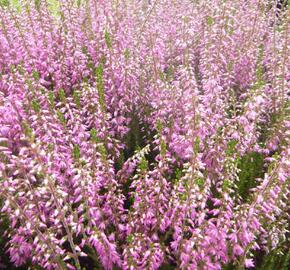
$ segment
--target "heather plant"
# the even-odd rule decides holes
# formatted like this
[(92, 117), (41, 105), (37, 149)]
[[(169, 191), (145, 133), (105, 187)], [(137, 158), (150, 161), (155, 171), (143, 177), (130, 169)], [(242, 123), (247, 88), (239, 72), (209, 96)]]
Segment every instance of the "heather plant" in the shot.
[(289, 262), (289, 126), (289, 11), (286, 4), (277, 6), (276, 1), (238, 0), (191, 1), (183, 0), (116, 0), (0, 1), (0, 234), (0, 268), (22, 267), (32, 269), (131, 269), (205, 269), (287, 269)]

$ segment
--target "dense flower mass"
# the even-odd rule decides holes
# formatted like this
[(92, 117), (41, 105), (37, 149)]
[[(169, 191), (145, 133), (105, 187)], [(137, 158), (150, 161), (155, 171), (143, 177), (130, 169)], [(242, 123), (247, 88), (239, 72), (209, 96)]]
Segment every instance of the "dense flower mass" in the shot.
[[(289, 9), (284, 5), (277, 7), (276, 1), (204, 0), (102, 0), (16, 1), (0, 0), (0, 229), (3, 234), (0, 238), (0, 248), (4, 249), (0, 267), (9, 268), (4, 254), (8, 254), (10, 262), (16, 266), (28, 265), (48, 270), (83, 269), (180, 269), (203, 270), (252, 268), (262, 265), (260, 257), (265, 254), (279, 259), (287, 249), (289, 222), (289, 177), (290, 173), (289, 122)], [(276, 265), (280, 270), (287, 267), (287, 261)]]

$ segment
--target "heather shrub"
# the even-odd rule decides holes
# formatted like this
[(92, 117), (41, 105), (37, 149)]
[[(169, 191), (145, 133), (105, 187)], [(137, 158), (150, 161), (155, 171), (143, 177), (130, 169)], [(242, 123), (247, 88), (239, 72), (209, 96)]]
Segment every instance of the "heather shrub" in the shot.
[(238, 0), (191, 1), (183, 0), (118, 0), (16, 1), (0, 0), (0, 234), (0, 268), (22, 267), (22, 269), (193, 269), (287, 269), (289, 261), (289, 106), (289, 11), (286, 4), (277, 8), (276, 1)]

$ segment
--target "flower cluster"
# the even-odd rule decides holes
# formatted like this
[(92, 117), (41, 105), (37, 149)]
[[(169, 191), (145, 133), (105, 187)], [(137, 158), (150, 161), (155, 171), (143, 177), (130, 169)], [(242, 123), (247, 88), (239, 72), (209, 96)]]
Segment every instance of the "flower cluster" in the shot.
[[(49, 270), (56, 269), (142, 269), (221, 269), (230, 265), (239, 269), (254, 267), (258, 263), (255, 255), (270, 252), (278, 247), (281, 253), (287, 240), (288, 223), (290, 159), (289, 142), (289, 51), (287, 9), (277, 10), (276, 1), (249, 0), (245, 1), (136, 0), (20, 1), (0, 0), (0, 227), (9, 224), (2, 239), (6, 241), (5, 250), (14, 266), (33, 265)], [(0, 257), (0, 268), (5, 266)]]

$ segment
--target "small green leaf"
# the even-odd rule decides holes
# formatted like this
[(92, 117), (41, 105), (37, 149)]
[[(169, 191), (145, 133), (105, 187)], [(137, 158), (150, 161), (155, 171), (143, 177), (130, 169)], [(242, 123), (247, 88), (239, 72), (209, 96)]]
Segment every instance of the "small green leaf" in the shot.
[(73, 148), (73, 157), (75, 160), (79, 160), (81, 155), (81, 153), (79, 145), (75, 144)]
[(39, 113), (40, 111), (41, 106), (40, 105), (38, 101), (34, 99), (33, 99), (31, 103), (31, 105), (33, 109), (36, 113)]
[(108, 48), (111, 49), (112, 46), (110, 34), (106, 29), (105, 34), (105, 41)]
[(94, 70), (95, 66), (94, 68), (94, 62), (90, 60), (87, 65), (88, 68), (92, 70)]
[(129, 234), (127, 237), (127, 239), (126, 239), (128, 243), (133, 243), (134, 239), (134, 238), (133, 234)]
[(39, 173), (35, 173), (37, 174), (35, 175), (37, 179), (44, 179), (45, 178), (45, 174), (42, 172), (37, 172)]
[(81, 50), (82, 50), (82, 53), (87, 54), (88, 54), (88, 48), (85, 46), (83, 46)]
[(227, 68), (230, 73), (233, 69), (233, 62), (231, 59), (227, 64)]
[(224, 190), (228, 189), (231, 185), (231, 182), (227, 179), (226, 178), (223, 182), (222, 186), (223, 190)]
[(107, 158), (107, 151), (104, 145), (102, 143), (99, 147), (99, 153), (100, 153), (103, 160), (105, 161)]
[(200, 138), (198, 137), (196, 137), (196, 139), (194, 143), (194, 153), (197, 154), (199, 152), (200, 148)]
[(99, 64), (96, 69), (96, 74), (97, 80), (100, 80), (98, 81), (102, 80), (103, 76), (103, 65), (101, 64)]
[(165, 76), (163, 72), (161, 71), (160, 70), (159, 75), (160, 79), (164, 82), (165, 82)]
[(62, 89), (60, 89), (58, 93), (58, 97), (61, 102), (64, 103), (66, 102), (66, 98), (65, 91)]
[(90, 140), (94, 143), (99, 143), (100, 141), (100, 140), (97, 135), (97, 130), (94, 128), (90, 130)]
[(204, 179), (202, 178), (197, 178), (196, 180), (196, 184), (201, 188), (205, 187), (204, 186)]
[(182, 201), (186, 201), (187, 197), (187, 193), (179, 193), (178, 196), (181, 202)]
[(178, 183), (178, 182), (182, 176), (182, 174), (183, 174), (181, 169), (177, 168), (175, 172), (175, 175), (174, 184)]
[(226, 153), (227, 155), (231, 155), (234, 154), (236, 146), (238, 143), (238, 141), (236, 140), (232, 140), (228, 142)]
[(96, 69), (97, 88), (99, 97), (99, 102), (101, 106), (102, 109), (104, 110), (106, 106), (105, 105), (105, 97), (103, 81), (103, 66), (101, 63)]
[(51, 152), (54, 150), (54, 144), (50, 143), (49, 143), (47, 147), (48, 151)]
[(159, 134), (161, 134), (163, 129), (163, 125), (160, 119), (158, 119), (156, 127)]
[(20, 74), (23, 75), (25, 71), (23, 67), (21, 67), (23, 66), (19, 64), (17, 67)]
[(39, 11), (40, 9), (41, 4), (41, 0), (36, 0), (34, 1), (36, 9)]
[(148, 167), (148, 162), (146, 158), (144, 157), (142, 157), (141, 161), (138, 166), (138, 169), (142, 172), (143, 172), (147, 171)]
[(10, 3), (9, 0), (1, 0), (0, 3), (1, 6), (4, 7), (9, 7)]
[(161, 148), (160, 152), (161, 151), (160, 155), (161, 153), (161, 156), (165, 157), (166, 153), (166, 149), (167, 149), (165, 140), (163, 139), (161, 139), (160, 148)]
[(23, 122), (22, 125), (24, 132), (25, 136), (32, 140), (34, 140), (34, 136), (32, 128), (31, 128), (27, 122)]
[(51, 107), (53, 108), (55, 106), (54, 99), (54, 94), (51, 90), (48, 94), (48, 99)]
[(210, 26), (214, 24), (214, 20), (211, 16), (207, 16), (207, 19), (206, 20), (208, 25)]
[(11, 64), (13, 65), (10, 65), (10, 70), (13, 74), (14, 73), (16, 69), (15, 65)]
[(58, 109), (56, 113), (57, 113), (57, 116), (62, 125), (66, 126), (64, 125), (66, 125), (66, 121), (64, 116), (62, 112)]
[(104, 55), (102, 55), (100, 61), (101, 64), (104, 65), (105, 65), (106, 61), (106, 56)]
[(166, 77), (167, 81), (170, 81), (174, 79), (174, 69), (172, 65), (170, 65), (166, 71), (165, 74), (166, 72)]
[(36, 71), (34, 70), (32, 73), (32, 75), (35, 80), (39, 80), (40, 78), (40, 74)]
[(78, 108), (82, 107), (81, 106), (81, 101), (79, 93), (76, 91), (73, 92), (73, 97), (74, 101)]
[(128, 60), (130, 56), (130, 52), (128, 48), (126, 48), (124, 52), (125, 59)]
[(238, 163), (239, 172), (238, 174), (239, 180), (237, 184), (238, 190), (237, 190), (239, 194), (244, 201), (249, 198), (250, 193), (249, 190), (254, 187), (255, 187), (257, 183), (256, 180), (258, 178), (263, 178), (265, 168), (264, 167), (264, 158), (263, 154), (256, 152), (250, 152), (241, 157)]

